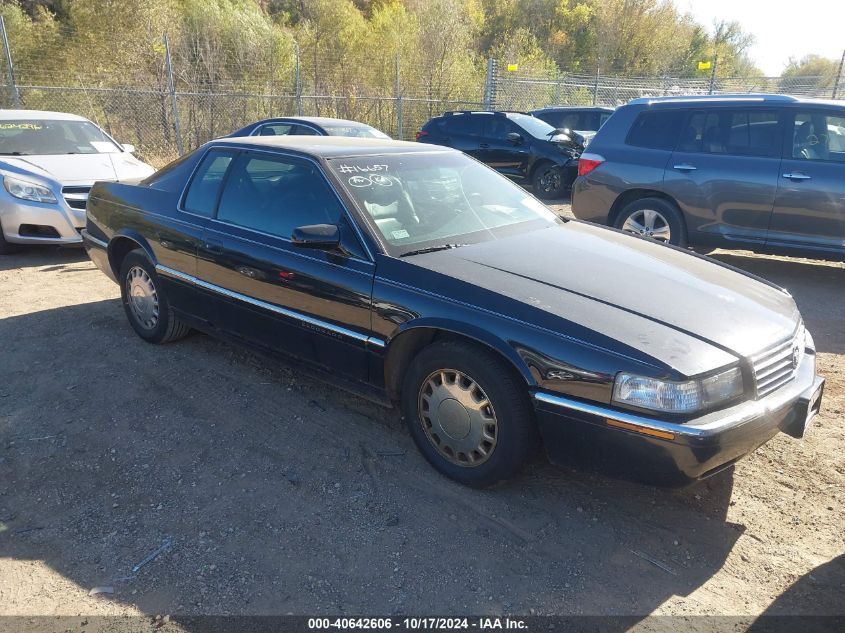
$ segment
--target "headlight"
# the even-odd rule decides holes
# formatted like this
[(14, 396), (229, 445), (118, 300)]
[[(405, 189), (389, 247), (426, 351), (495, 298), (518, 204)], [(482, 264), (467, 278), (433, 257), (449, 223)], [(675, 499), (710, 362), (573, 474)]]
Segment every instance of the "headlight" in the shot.
[(617, 375), (614, 386), (613, 399), (616, 402), (647, 409), (670, 413), (690, 413), (731, 399), (743, 393), (743, 381), (740, 369), (736, 367), (719, 374), (702, 379), (679, 382), (665, 381), (622, 372)]
[(9, 194), (16, 198), (46, 203), (58, 203), (56, 198), (49, 188), (30, 182), (13, 178), (9, 176), (4, 176), (3, 180), (5, 188)]

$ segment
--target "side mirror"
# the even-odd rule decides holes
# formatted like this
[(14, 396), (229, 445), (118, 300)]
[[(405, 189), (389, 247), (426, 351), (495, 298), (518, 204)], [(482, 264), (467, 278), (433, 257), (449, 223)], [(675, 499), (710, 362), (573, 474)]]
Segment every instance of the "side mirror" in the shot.
[(509, 142), (514, 145), (518, 145), (523, 142), (523, 138), (521, 134), (514, 132), (509, 132), (506, 137)]
[(306, 225), (295, 228), (291, 237), (291, 241), (296, 247), (305, 248), (329, 250), (339, 247), (340, 242), (340, 234), (337, 225), (321, 224), (314, 225)]
[(136, 147), (132, 144), (122, 144), (121, 146), (124, 152), (130, 153), (134, 153), (136, 151)]

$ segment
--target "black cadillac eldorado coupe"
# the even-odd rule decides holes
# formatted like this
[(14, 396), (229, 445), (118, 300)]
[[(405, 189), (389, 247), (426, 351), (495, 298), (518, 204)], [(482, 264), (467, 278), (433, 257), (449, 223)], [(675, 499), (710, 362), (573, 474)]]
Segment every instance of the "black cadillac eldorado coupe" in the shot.
[(292, 357), (345, 386), (388, 404), (399, 404), (420, 452), (442, 473), (468, 485), (485, 486), (513, 476), (541, 441), (552, 462), (579, 460), (617, 475), (670, 484), (697, 480), (724, 469), (781, 431), (798, 438), (819, 408), (824, 380), (815, 374), (815, 346), (790, 295), (763, 280), (680, 249), (577, 221), (564, 221), (515, 184), (460, 152), (435, 146), (384, 140), (307, 137), (252, 137), (214, 140), (137, 184), (97, 183), (89, 194), (84, 242), (94, 263), (120, 286), (127, 319), (139, 336), (152, 343), (172, 342), (195, 328), (267, 352)]

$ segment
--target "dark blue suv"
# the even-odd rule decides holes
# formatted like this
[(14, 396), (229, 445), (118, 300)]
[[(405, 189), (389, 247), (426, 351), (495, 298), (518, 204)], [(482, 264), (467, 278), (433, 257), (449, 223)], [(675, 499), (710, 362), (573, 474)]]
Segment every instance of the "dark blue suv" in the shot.
[(530, 184), (538, 196), (547, 199), (559, 198), (569, 189), (577, 173), (577, 159), (584, 147), (584, 138), (569, 130), (560, 130), (539, 119), (527, 114), (511, 112), (460, 111), (445, 113), (428, 121), (416, 134), (416, 141), (451, 147), (462, 151), (522, 184)]
[(735, 248), (838, 259), (845, 255), (845, 103), (775, 95), (720, 95), (637, 99), (618, 109), (597, 134), (580, 160), (578, 177), (573, 188), (573, 214), (581, 219), (602, 223), (676, 245)]

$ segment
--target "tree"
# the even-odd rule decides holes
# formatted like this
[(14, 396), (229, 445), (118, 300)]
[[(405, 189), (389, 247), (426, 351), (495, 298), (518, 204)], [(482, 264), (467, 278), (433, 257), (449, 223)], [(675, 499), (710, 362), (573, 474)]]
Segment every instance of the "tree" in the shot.
[(799, 60), (791, 58), (783, 72), (779, 84), (782, 91), (791, 93), (829, 95), (837, 78), (839, 67), (840, 61), (811, 54)]

